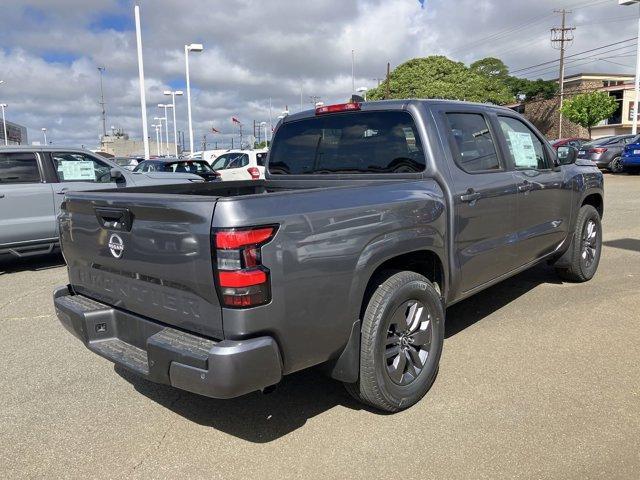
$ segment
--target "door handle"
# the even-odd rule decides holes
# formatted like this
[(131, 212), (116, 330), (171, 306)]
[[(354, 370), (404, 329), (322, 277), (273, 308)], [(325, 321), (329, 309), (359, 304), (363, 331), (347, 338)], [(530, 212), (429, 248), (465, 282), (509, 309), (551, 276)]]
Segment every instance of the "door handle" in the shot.
[(527, 192), (531, 190), (532, 189), (532, 185), (530, 182), (526, 181), (522, 182), (524, 183), (518, 185), (518, 191), (521, 192)]
[(67, 188), (65, 188), (61, 189), (59, 192), (55, 192), (59, 195), (64, 195), (66, 194), (68, 190)]
[(471, 188), (469, 188), (466, 194), (462, 194), (460, 197), (460, 201), (467, 203), (472, 203), (476, 201), (481, 198), (481, 194), (477, 192), (473, 191), (475, 190)]
[(0, 194), (0, 199), (5, 198), (5, 194)]

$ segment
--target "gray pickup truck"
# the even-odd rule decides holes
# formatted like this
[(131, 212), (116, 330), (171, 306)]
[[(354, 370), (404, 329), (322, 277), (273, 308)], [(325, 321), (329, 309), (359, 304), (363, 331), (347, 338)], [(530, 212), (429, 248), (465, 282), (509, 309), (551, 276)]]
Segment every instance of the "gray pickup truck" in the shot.
[(13, 146), (0, 148), (0, 259), (7, 257), (24, 257), (50, 253), (59, 245), (56, 218), (64, 195), (67, 191), (106, 189), (145, 185), (203, 181), (196, 175), (152, 172), (148, 174), (136, 174), (84, 149), (57, 147)]
[(352, 396), (376, 408), (393, 412), (409, 407), (425, 395), (434, 381), (443, 347), (445, 308), (542, 261), (552, 264), (563, 279), (581, 282), (593, 278), (601, 253), (601, 218), (603, 214), (603, 176), (591, 161), (576, 160), (576, 151), (566, 146), (556, 153), (529, 122), (511, 110), (495, 106), (436, 100), (408, 100), (331, 105), (285, 117), (276, 128), (265, 180), (136, 188), (67, 194), (59, 219), (62, 250), (68, 265), (69, 284), (54, 291), (55, 308), (62, 324), (92, 351), (150, 380), (211, 397), (229, 398), (275, 386), (285, 374), (319, 365), (332, 377), (345, 383)]

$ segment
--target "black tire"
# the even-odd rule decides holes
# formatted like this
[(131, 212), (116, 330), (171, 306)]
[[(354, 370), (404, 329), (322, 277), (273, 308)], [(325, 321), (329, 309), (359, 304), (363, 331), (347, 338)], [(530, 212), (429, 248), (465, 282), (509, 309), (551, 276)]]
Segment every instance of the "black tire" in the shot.
[(385, 277), (381, 277), (379, 284), (368, 301), (362, 323), (361, 336), (360, 373), (358, 382), (345, 385), (348, 392), (358, 400), (380, 410), (394, 412), (408, 408), (420, 400), (431, 387), (436, 377), (444, 339), (444, 313), (440, 296), (430, 281), (422, 275), (407, 270), (395, 273), (391, 272)]
[(615, 156), (611, 161), (608, 166), (608, 168), (611, 172), (615, 174), (623, 172), (624, 168), (623, 164), (621, 162), (621, 156)]
[(579, 211), (572, 243), (571, 262), (570, 267), (556, 268), (557, 273), (562, 279), (575, 282), (585, 282), (593, 278), (597, 270), (601, 254), (602, 246), (602, 230), (600, 217), (596, 209), (590, 205), (583, 205)]

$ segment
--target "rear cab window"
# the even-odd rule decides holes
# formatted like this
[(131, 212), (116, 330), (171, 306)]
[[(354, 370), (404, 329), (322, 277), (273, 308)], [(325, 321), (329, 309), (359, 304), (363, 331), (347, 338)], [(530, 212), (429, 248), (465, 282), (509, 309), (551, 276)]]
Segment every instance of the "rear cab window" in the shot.
[(494, 139), (486, 119), (481, 113), (446, 113), (452, 140), (451, 144), (455, 163), (459, 168), (468, 173), (477, 173), (503, 170), (498, 158)]
[(208, 163), (204, 161), (180, 161), (182, 162), (166, 163), (164, 170), (169, 172), (190, 173), (196, 174), (203, 173), (207, 173), (212, 172), (212, 170)]
[(41, 178), (36, 157), (34, 153), (21, 152), (17, 153), (0, 153), (0, 184), (38, 183), (41, 182)]
[(249, 164), (249, 156), (245, 153), (234, 152), (221, 155), (217, 157), (211, 166), (212, 170), (223, 170), (227, 169), (240, 168), (245, 166)]
[(269, 172), (274, 175), (305, 175), (351, 173), (381, 174), (386, 173), (413, 173), (425, 171), (425, 158), (419, 136), (413, 119), (409, 113), (402, 111), (365, 111), (322, 115), (284, 123), (280, 126), (269, 159)]

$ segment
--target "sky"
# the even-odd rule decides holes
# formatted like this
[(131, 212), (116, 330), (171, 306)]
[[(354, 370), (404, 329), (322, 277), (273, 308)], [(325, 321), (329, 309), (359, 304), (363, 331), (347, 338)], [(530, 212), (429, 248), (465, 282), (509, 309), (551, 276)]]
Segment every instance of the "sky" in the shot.
[[(165, 89), (185, 89), (184, 44), (203, 43), (204, 52), (190, 54), (191, 91), (196, 150), (206, 133), (210, 148), (216, 140), (222, 147), (237, 130), (230, 117), (238, 118), (250, 134), (254, 121), (269, 121), (269, 98), (274, 122), (286, 107), (293, 113), (302, 109), (312, 108), (312, 95), (327, 103), (344, 102), (351, 94), (352, 49), (355, 53), (355, 85), (373, 88), (385, 74), (387, 61), (394, 67), (412, 58), (440, 54), (468, 64), (487, 55), (501, 58), (515, 74), (532, 78), (557, 78), (557, 63), (522, 69), (557, 59), (559, 54), (550, 43), (550, 28), (560, 25), (560, 15), (553, 10), (568, 8), (567, 25), (576, 27), (575, 38), (566, 53), (570, 55), (636, 37), (638, 8), (619, 6), (617, 0), (425, 0), (423, 9), (417, 0), (140, 0), (147, 108), (150, 125), (161, 112), (155, 105), (170, 100), (162, 94)], [(97, 147), (101, 131), (98, 66), (104, 66), (104, 88), (108, 129), (112, 126), (126, 131), (133, 138), (142, 138), (133, 0), (3, 0), (1, 9), (0, 56), (0, 103), (8, 103), (7, 119), (28, 126), (29, 141), (40, 141), (43, 126), (54, 145)], [(568, 58), (566, 73), (590, 72), (633, 73), (635, 68), (634, 39), (611, 47)], [(176, 98), (177, 130), (187, 131), (186, 96)], [(212, 126), (223, 133), (214, 135)]]

